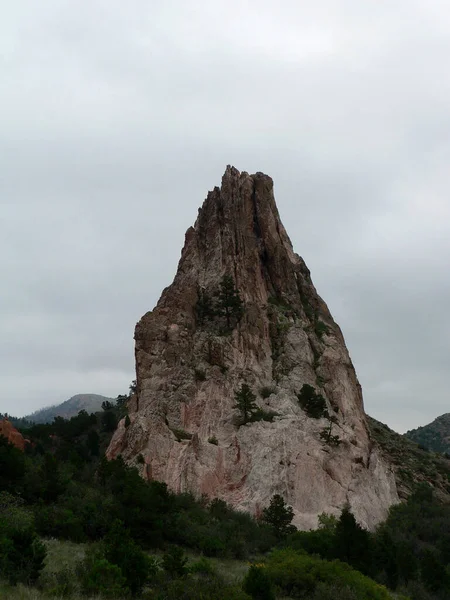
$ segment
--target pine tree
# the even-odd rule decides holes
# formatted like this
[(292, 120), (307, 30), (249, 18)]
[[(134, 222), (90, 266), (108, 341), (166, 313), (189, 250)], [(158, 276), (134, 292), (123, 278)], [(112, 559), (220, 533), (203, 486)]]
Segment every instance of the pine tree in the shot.
[(215, 315), (215, 309), (213, 300), (206, 290), (202, 289), (198, 289), (198, 298), (196, 306), (196, 313), (198, 321), (200, 325), (204, 325), (205, 323), (213, 319)]
[(342, 511), (335, 530), (335, 553), (336, 557), (364, 573), (369, 574), (368, 569), (372, 562), (371, 557), (371, 542), (369, 532), (361, 527), (357, 522), (353, 514), (351, 513), (349, 505), (346, 505)]
[(246, 424), (250, 421), (252, 417), (259, 409), (255, 402), (256, 396), (252, 391), (248, 384), (244, 383), (241, 387), (235, 394), (235, 399), (236, 403), (233, 407), (241, 412), (242, 418), (242, 424)]
[(224, 316), (227, 324), (227, 328), (230, 329), (232, 320), (238, 322), (241, 318), (243, 314), (243, 304), (238, 291), (235, 287), (233, 279), (230, 275), (224, 275), (220, 283), (220, 290), (218, 296), (218, 303), (217, 310), (220, 316)]
[(276, 494), (272, 498), (269, 507), (263, 509), (262, 520), (272, 526), (278, 536), (282, 537), (296, 530), (295, 527), (291, 524), (294, 514), (294, 512), (291, 506), (287, 505), (281, 495)]

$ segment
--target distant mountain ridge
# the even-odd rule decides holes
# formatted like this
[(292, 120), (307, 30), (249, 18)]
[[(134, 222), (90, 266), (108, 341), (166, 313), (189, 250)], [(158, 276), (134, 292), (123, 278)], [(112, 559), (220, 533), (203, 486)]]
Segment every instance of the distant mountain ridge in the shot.
[(80, 410), (85, 410), (89, 413), (95, 412), (101, 410), (101, 406), (104, 401), (115, 402), (115, 399), (95, 394), (77, 394), (59, 405), (55, 405), (38, 410), (31, 414), (24, 417), (27, 421), (31, 421), (37, 424), (52, 422), (55, 417), (58, 416), (68, 419), (78, 414)]
[(432, 423), (406, 432), (405, 436), (417, 443), (422, 445), (427, 448), (436, 452), (450, 454), (450, 413), (445, 413), (435, 419)]

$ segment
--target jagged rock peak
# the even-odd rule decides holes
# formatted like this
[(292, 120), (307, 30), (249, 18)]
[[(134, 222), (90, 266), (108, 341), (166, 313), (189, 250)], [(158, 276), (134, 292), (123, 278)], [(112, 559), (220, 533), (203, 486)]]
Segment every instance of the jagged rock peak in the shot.
[[(209, 192), (193, 227), (188, 230), (174, 283), (164, 290), (156, 308), (142, 317), (135, 329), (137, 393), (130, 403), (130, 425), (121, 422), (108, 450), (109, 458), (122, 454), (127, 461), (137, 465), (144, 477), (166, 481), (172, 489), (219, 497), (237, 507), (258, 514), (275, 493), (281, 494), (293, 507), (297, 526), (314, 527), (321, 512), (336, 513), (348, 501), (360, 522), (371, 528), (384, 517), (390, 505), (398, 501), (393, 474), (374, 449), (368, 433), (361, 391), (341, 331), (315, 289), (304, 261), (294, 253), (274, 200), (272, 179), (262, 173), (251, 175), (228, 166), (220, 186)], [(236, 407), (236, 394), (245, 382), (254, 394), (258, 410), (252, 409), (248, 423)]]

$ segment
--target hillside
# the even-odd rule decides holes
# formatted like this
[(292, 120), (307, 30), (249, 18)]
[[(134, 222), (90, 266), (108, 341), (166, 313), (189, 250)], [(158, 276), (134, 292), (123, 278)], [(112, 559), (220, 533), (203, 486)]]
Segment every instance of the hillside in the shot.
[(405, 436), (417, 443), (435, 452), (450, 454), (450, 413), (446, 413), (438, 417), (430, 424), (406, 432)]
[[(175, 494), (157, 480), (146, 481), (120, 458), (106, 462), (104, 453), (117, 420), (123, 416), (126, 406), (122, 399), (93, 416), (82, 412), (70, 420), (59, 419), (50, 425), (35, 425), (28, 430), (30, 448), (25, 454), (0, 437), (0, 597), (15, 600), (49, 600), (56, 597), (78, 600), (105, 597), (121, 600), (132, 596), (147, 600), (300, 600), (305, 597), (314, 600), (394, 600), (449, 600), (450, 584), (447, 568), (450, 558), (450, 505), (439, 502), (428, 486), (418, 486), (405, 502), (391, 508), (387, 520), (371, 533), (360, 527), (347, 507), (338, 516), (322, 515), (318, 531), (295, 531), (291, 524), (293, 513), (280, 496), (274, 496), (257, 520), (217, 499), (195, 498), (189, 494)], [(396, 463), (422, 470), (425, 480), (435, 484), (432, 474), (437, 465), (434, 454), (417, 451), (417, 446), (380, 423), (370, 420), (382, 450), (396, 456)]]
[(79, 411), (84, 410), (89, 413), (98, 412), (101, 408), (102, 402), (107, 401), (114, 402), (114, 399), (100, 395), (94, 394), (78, 394), (60, 404), (44, 408), (24, 417), (25, 420), (33, 422), (37, 424), (52, 422), (54, 418), (58, 416), (68, 419), (77, 415)]
[(404, 501), (416, 489), (418, 484), (428, 483), (435, 489), (436, 497), (446, 503), (450, 503), (450, 459), (420, 447), (415, 442), (392, 430), (386, 425), (368, 416), (368, 422), (372, 438), (393, 468), (399, 497)]

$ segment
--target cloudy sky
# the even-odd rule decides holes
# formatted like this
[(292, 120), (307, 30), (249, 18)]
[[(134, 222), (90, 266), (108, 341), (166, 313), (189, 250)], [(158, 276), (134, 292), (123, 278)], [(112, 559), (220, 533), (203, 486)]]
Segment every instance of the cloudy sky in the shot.
[(400, 432), (425, 423), (450, 410), (448, 379), (450, 360), (450, 168), (450, 6), (446, 0), (353, 0), (302, 2), (295, 0), (129, 0), (0, 0), (0, 230), (0, 410), (20, 416), (78, 393), (123, 394), (134, 377), (133, 332), (136, 321), (156, 303), (162, 289), (173, 280), (186, 228), (191, 225), (208, 190), (219, 184), (227, 163), (249, 172), (264, 171), (274, 178), (277, 204), (296, 251), (307, 261), (316, 286), (342, 328), (364, 390), (366, 411)]

